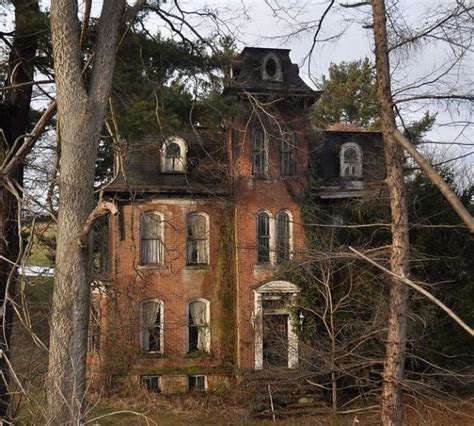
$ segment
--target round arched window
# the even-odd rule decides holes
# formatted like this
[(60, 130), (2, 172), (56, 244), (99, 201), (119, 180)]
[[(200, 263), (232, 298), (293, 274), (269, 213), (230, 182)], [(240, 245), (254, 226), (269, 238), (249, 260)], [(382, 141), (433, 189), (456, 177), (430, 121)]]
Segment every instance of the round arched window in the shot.
[(271, 78), (272, 78), (275, 76), (277, 69), (277, 65), (274, 59), (272, 58), (268, 58), (265, 65), (267, 75)]

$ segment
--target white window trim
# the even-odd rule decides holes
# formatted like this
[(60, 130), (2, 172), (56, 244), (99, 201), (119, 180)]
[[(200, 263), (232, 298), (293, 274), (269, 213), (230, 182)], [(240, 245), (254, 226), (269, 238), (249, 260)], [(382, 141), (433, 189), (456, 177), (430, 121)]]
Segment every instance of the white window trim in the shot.
[[(186, 217), (186, 255), (185, 253), (186, 259), (186, 265), (189, 266), (210, 265), (210, 222), (209, 215), (204, 212), (196, 211), (198, 212), (193, 212), (189, 213)], [(204, 217), (206, 221), (206, 232), (207, 236), (206, 243), (206, 253), (207, 263), (188, 263), (187, 255), (188, 233), (187, 235), (188, 229), (188, 219), (192, 216), (199, 216), (198, 215)]]
[(206, 306), (206, 311), (207, 333), (207, 345), (206, 352), (209, 353), (211, 352), (211, 332), (210, 327), (211, 329), (210, 318), (210, 304), (209, 300), (202, 298), (196, 298), (189, 300), (186, 304), (186, 322), (185, 345), (185, 351), (188, 355), (189, 351), (189, 307), (191, 303), (196, 302), (204, 302)]
[[(164, 354), (164, 302), (159, 299), (154, 298), (152, 299), (146, 299), (141, 301), (140, 304), (140, 351), (144, 353), (159, 354)], [(144, 349), (145, 343), (144, 339), (145, 339), (145, 329), (143, 321), (143, 305), (150, 302), (158, 303), (160, 306), (160, 351), (152, 351)]]
[(277, 212), (277, 213), (274, 220), (275, 224), (274, 227), (275, 231), (275, 263), (276, 261), (276, 245), (277, 237), (276, 233), (278, 228), (277, 225), (278, 217), (281, 213), (285, 213), (288, 215), (289, 219), (289, 259), (291, 260), (293, 257), (294, 252), (294, 248), (293, 243), (294, 243), (293, 232), (293, 226), (294, 222), (292, 212), (288, 209), (282, 209)]
[[(165, 247), (164, 234), (164, 225), (165, 223), (164, 218), (164, 214), (158, 211), (151, 210), (149, 211), (141, 211), (139, 217), (139, 266), (144, 268), (148, 268), (159, 267), (164, 265), (165, 256), (165, 252), (164, 247)], [(142, 215), (157, 215), (159, 218), (161, 224), (160, 231), (161, 246), (160, 261), (159, 263), (143, 263), (142, 256)]]
[[(178, 174), (186, 172), (187, 158), (188, 147), (187, 144), (183, 138), (177, 136), (173, 136), (166, 139), (162, 146), (161, 153), (160, 158), (161, 156), (161, 171), (164, 173), (176, 173)], [(180, 155), (182, 166), (182, 170), (172, 171), (166, 169), (166, 150), (167, 146), (172, 143), (176, 143), (180, 148)]]
[[(280, 60), (276, 54), (272, 52), (270, 52), (263, 58), (261, 72), (262, 80), (269, 81), (282, 82), (283, 80), (282, 65)], [(275, 75), (273, 76), (269, 76), (266, 69), (267, 62), (270, 58), (275, 62), (276, 66)]]
[[(255, 369), (259, 370), (263, 369), (263, 318), (262, 293), (292, 294), (292, 302), (294, 305), (296, 297), (301, 290), (295, 284), (285, 281), (280, 280), (266, 283), (254, 290), (254, 306), (253, 319), (255, 330)], [(299, 341), (295, 326), (291, 318), (291, 314), (288, 310), (288, 368), (292, 369), (298, 367), (298, 349)]]
[[(341, 147), (339, 159), (340, 161), (340, 177), (347, 177), (358, 178), (362, 177), (363, 160), (361, 148), (359, 144), (352, 142), (346, 142)], [(357, 169), (355, 175), (345, 176), (345, 169), (344, 165), (345, 163), (344, 158), (345, 152), (349, 149), (353, 149), (356, 151), (357, 159)]]

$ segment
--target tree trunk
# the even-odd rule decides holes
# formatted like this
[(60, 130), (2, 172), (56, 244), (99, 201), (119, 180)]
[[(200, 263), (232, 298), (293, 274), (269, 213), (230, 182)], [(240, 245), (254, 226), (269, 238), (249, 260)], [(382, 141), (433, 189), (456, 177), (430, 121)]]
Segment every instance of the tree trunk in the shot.
[[(9, 261), (16, 262), (19, 253), (18, 200), (6, 187), (3, 181), (0, 187), (0, 255), (7, 260), (0, 259), (0, 302), (2, 306), (2, 326), (0, 334), (0, 348), (2, 352), (0, 359), (0, 370), (3, 377), (0, 381), (0, 418), (6, 418), (10, 400), (8, 387), (9, 371), (5, 358), (10, 357), (10, 340), (12, 325), (13, 312), (11, 304), (8, 299), (14, 299), (16, 291), (16, 268)], [(38, 0), (18, 0), (13, 2), (15, 9), (15, 35), (9, 56), (7, 77), (5, 85), (10, 86), (33, 81), (34, 65), (37, 47), (37, 28), (34, 24), (39, 14)], [(0, 105), (0, 124), (4, 137), (0, 138), (0, 162), (1, 164), (17, 139), (27, 132), (32, 91), (32, 85), (6, 91)], [(23, 184), (23, 164), (19, 164), (16, 168), (14, 173), (9, 176), (11, 180), (17, 182), (21, 188)], [(21, 146), (24, 141), (16, 146)]]
[(81, 72), (80, 28), (77, 17), (77, 0), (57, 0), (52, 2), (51, 13), (51, 22), (61, 144), (61, 155), (59, 181), (60, 197), (52, 315), (51, 321), (49, 366), (47, 382), (47, 410), (49, 423), (60, 425), (81, 423), (84, 410), (86, 367), (87, 337), (89, 317), (91, 266), (90, 249), (79, 244), (78, 240), (84, 225), (94, 206), (94, 178), (98, 144), (111, 84), (114, 66), (119, 22), (125, 6), (125, 0), (104, 0), (98, 27), (98, 33), (93, 70), (87, 88)]
[[(403, 175), (403, 151), (395, 138), (396, 127), (393, 110), (393, 104), (390, 81), (390, 72), (386, 26), (386, 14), (384, 0), (372, 0), (373, 23), (375, 47), (377, 86), (377, 94), (382, 130), (384, 138), (385, 155), (387, 174), (387, 185), (390, 197), (391, 214), (392, 248), (390, 263), (392, 272), (401, 276), (409, 276), (409, 253), (408, 218)], [(406, 342), (408, 287), (400, 283), (396, 278), (391, 278), (390, 289), (390, 302), (388, 318), (388, 330), (386, 344), (381, 402), (381, 418), (384, 425), (402, 425), (401, 383), (404, 377)]]

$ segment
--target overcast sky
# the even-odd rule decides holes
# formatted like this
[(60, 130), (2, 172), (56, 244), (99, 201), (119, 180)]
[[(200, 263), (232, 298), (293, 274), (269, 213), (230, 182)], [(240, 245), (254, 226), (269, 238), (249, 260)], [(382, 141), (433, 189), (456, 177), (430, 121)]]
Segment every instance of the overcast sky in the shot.
[[(326, 73), (330, 64), (359, 59), (366, 57), (373, 59), (371, 29), (363, 29), (363, 24), (370, 22), (370, 7), (351, 9), (337, 7), (338, 3), (354, 3), (354, 0), (339, 0), (328, 14), (319, 35), (309, 63), (308, 56), (316, 26), (329, 2), (322, 0), (179, 0), (179, 4), (184, 10), (191, 11), (218, 10), (222, 22), (219, 26), (221, 33), (231, 34), (237, 39), (238, 47), (251, 46), (290, 48), (292, 61), (300, 65), (300, 74), (309, 85), (315, 87), (322, 74)], [(474, 132), (471, 126), (465, 125), (472, 120), (472, 105), (452, 105), (448, 108), (442, 103), (426, 102), (413, 104), (401, 104), (402, 112), (407, 120), (419, 118), (427, 109), (438, 114), (436, 128), (427, 136), (431, 140), (444, 142), (453, 141), (466, 145), (437, 145), (437, 150), (449, 158), (473, 152)], [(391, 56), (394, 93), (416, 81), (422, 76), (439, 73), (450, 64), (450, 49), (441, 43), (420, 44), (416, 49)], [(456, 0), (397, 0), (397, 20), (407, 27), (419, 28), (432, 19), (428, 11), (456, 4)], [(454, 82), (457, 88), (465, 93), (472, 93), (474, 61), (471, 50), (470, 56), (452, 70), (449, 79), (436, 87), (439, 94), (447, 90), (448, 83)], [(193, 19), (193, 23), (198, 31), (204, 35), (213, 34), (216, 29), (215, 24), (206, 19)], [(171, 35), (170, 28), (154, 16), (148, 23), (163, 35)], [(177, 12), (173, 0), (167, 0), (162, 7), (173, 12)], [(101, 0), (92, 0), (96, 17), (100, 13)], [(472, 166), (474, 162), (474, 154), (465, 160)], [(43, 8), (49, 8), (49, 1), (42, 0)], [(399, 93), (401, 97), (414, 92)]]

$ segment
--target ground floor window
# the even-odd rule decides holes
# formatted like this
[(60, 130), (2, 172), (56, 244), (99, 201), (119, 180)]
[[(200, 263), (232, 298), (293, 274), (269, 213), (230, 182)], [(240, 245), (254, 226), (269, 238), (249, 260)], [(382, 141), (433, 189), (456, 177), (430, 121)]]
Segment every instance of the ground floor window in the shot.
[(140, 376), (140, 382), (141, 386), (151, 392), (161, 392), (161, 385), (160, 380), (161, 376), (157, 375), (144, 375)]
[(188, 377), (188, 391), (205, 391), (207, 388), (207, 377), (203, 375), (191, 375), (189, 376)]
[(202, 299), (189, 302), (188, 307), (188, 353), (199, 352), (209, 352), (210, 350), (209, 315), (209, 301)]

